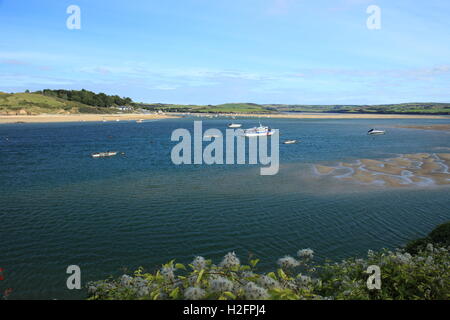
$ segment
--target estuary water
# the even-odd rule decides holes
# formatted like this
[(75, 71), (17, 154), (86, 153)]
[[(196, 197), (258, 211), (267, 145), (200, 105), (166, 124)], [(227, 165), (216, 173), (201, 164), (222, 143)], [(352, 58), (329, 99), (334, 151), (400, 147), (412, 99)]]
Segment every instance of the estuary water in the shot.
[[(277, 259), (287, 254), (294, 255), (300, 248), (313, 248), (318, 262), (328, 259), (337, 260), (352, 256), (364, 256), (368, 249), (395, 248), (426, 234), (438, 224), (450, 220), (450, 188), (446, 186), (396, 188), (364, 186), (354, 182), (320, 178), (314, 173), (313, 164), (362, 159), (384, 159), (407, 153), (450, 153), (450, 136), (448, 132), (394, 128), (397, 125), (450, 124), (450, 120), (361, 120), (235, 119), (246, 128), (262, 123), (280, 130), (280, 139), (299, 139), (300, 143), (280, 146), (280, 172), (273, 176), (260, 176), (260, 165), (173, 165), (170, 157), (171, 149), (177, 143), (170, 140), (172, 131), (179, 128), (193, 129), (193, 117), (142, 122), (96, 122), (32, 124), (0, 124), (0, 268), (4, 268), (0, 289), (13, 288), (10, 299), (77, 299), (86, 297), (86, 290), (68, 290), (66, 286), (66, 268), (70, 265), (80, 265), (83, 285), (90, 281), (120, 275), (141, 266), (151, 270), (172, 259), (187, 264), (198, 254), (218, 262), (228, 251), (234, 251), (245, 262), (250, 255), (261, 259), (260, 271), (274, 269)], [(230, 118), (203, 118), (203, 127), (225, 130)], [(125, 153), (111, 158), (93, 159), (91, 153), (110, 150)], [(365, 134), (372, 127), (388, 130), (386, 135), (374, 137)]]

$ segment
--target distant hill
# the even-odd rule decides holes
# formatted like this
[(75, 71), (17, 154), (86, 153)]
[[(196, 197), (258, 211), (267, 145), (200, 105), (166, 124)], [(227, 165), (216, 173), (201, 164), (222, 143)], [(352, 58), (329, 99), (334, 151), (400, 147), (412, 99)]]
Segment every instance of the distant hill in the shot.
[(404, 103), (402, 104), (370, 105), (264, 105), (265, 107), (282, 112), (312, 112), (355, 113), (367, 113), (390, 114), (443, 114), (445, 115), (450, 114), (450, 103)]
[(166, 112), (180, 112), (203, 113), (268, 113), (275, 112), (264, 106), (252, 103), (231, 103), (216, 105), (191, 105), (169, 104), (153, 103), (155, 104), (135, 104), (135, 106), (141, 108), (153, 111), (160, 110)]
[(450, 103), (410, 103), (382, 105), (300, 105), (278, 104), (231, 103), (216, 105), (194, 105), (164, 104), (156, 103), (154, 104), (134, 104), (137, 106), (150, 110), (159, 110), (167, 112), (220, 113), (263, 113), (286, 112), (311, 112), (334, 113), (367, 113), (390, 114), (450, 114)]
[(193, 105), (150, 103), (137, 103), (126, 97), (122, 98), (116, 95), (107, 95), (103, 93), (96, 93), (85, 90), (52, 90), (47, 89), (31, 93), (0, 93), (0, 114), (6, 114), (13, 115), (18, 114), (63, 113), (115, 113), (119, 112), (118, 106), (132, 109), (145, 109), (150, 111), (177, 112), (206, 113), (255, 113), (302, 112), (341, 113), (366, 113), (389, 114), (419, 114), (450, 115), (450, 103), (412, 103), (377, 105), (307, 105), (285, 104), (230, 103), (215, 105)]
[(15, 93), (11, 94), (5, 93), (0, 93), (0, 114), (13, 115), (19, 114), (24, 115), (31, 115), (44, 113), (55, 114), (86, 113), (114, 113), (110, 109), (91, 106), (74, 101), (70, 101), (55, 97), (51, 97), (36, 93)]

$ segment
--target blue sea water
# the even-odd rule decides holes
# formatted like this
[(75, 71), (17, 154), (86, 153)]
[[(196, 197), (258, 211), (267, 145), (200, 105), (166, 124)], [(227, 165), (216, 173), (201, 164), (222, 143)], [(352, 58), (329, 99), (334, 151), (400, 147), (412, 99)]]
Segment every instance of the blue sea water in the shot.
[[(193, 118), (150, 121), (138, 124), (134, 122), (18, 124), (0, 124), (0, 268), (4, 269), (5, 280), (0, 282), (0, 289), (13, 288), (10, 299), (76, 299), (85, 297), (86, 290), (68, 290), (66, 286), (66, 267), (79, 264), (82, 272), (82, 283), (119, 275), (141, 266), (151, 270), (174, 258), (185, 264), (198, 254), (217, 261), (229, 251), (235, 251), (244, 262), (250, 254), (261, 259), (261, 270), (273, 269), (278, 258), (302, 248), (313, 248), (319, 262), (326, 258), (336, 260), (352, 256), (363, 256), (368, 249), (393, 248), (426, 234), (438, 224), (450, 220), (449, 187), (409, 188), (396, 189), (363, 187), (350, 182), (316, 179), (310, 164), (337, 161), (350, 161), (363, 158), (382, 159), (404, 153), (435, 152), (450, 152), (450, 134), (446, 132), (395, 128), (394, 125), (450, 123), (450, 120), (337, 120), (261, 119), (262, 123), (281, 130), (281, 139), (301, 139), (300, 143), (293, 145), (280, 145), (280, 172), (273, 176), (260, 176), (259, 165), (174, 165), (170, 158), (171, 149), (177, 143), (170, 140), (172, 130), (179, 128), (193, 129)], [(203, 119), (203, 127), (225, 129), (231, 119)], [(106, 159), (92, 159), (90, 153), (108, 150), (120, 151), (126, 154)], [(367, 136), (365, 132), (372, 127), (385, 128), (389, 134), (375, 137)], [(246, 127), (257, 126), (259, 119), (238, 119)]]

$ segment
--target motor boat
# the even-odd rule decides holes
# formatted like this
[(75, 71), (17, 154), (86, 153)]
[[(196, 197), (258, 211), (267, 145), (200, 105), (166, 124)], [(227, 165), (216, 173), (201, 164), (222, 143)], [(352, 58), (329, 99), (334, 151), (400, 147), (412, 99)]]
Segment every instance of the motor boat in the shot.
[(244, 130), (243, 135), (247, 137), (266, 136), (268, 136), (273, 135), (274, 131), (267, 126), (262, 126), (261, 123), (259, 127), (257, 127), (246, 129)]
[(287, 140), (282, 143), (286, 144), (293, 144), (297, 143), (297, 140)]
[(242, 126), (242, 124), (233, 123), (229, 123), (231, 124), (228, 124), (228, 128), (241, 128)]
[(386, 133), (385, 130), (382, 130), (372, 129), (368, 131), (367, 134), (372, 135), (381, 135)]
[(109, 151), (107, 152), (93, 153), (91, 156), (94, 158), (111, 157), (114, 156), (118, 154), (118, 152), (113, 152)]

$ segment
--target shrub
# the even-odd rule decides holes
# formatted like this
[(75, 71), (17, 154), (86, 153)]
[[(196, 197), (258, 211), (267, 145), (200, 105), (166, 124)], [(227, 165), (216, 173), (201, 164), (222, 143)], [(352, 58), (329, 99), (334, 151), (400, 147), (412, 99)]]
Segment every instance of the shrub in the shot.
[[(154, 300), (173, 299), (217, 299), (221, 300), (266, 299), (280, 300), (291, 299), (448, 299), (450, 295), (450, 256), (448, 248), (439, 248), (429, 244), (426, 248), (413, 255), (402, 250), (393, 251), (383, 250), (377, 253), (369, 251), (365, 259), (346, 259), (339, 263), (327, 262), (320, 266), (312, 265), (313, 251), (309, 249), (300, 250), (295, 258), (288, 256), (277, 261), (281, 267), (270, 273), (257, 273), (258, 258), (243, 265), (234, 253), (228, 253), (218, 265), (201, 257), (197, 257), (187, 267), (172, 260), (155, 273), (145, 273), (141, 267), (131, 276), (125, 275), (117, 279), (111, 279), (90, 283), (88, 289), (89, 299), (150, 299)], [(369, 265), (378, 265), (381, 271), (381, 290), (368, 289), (367, 282), (368, 278), (367, 269)]]
[(407, 244), (405, 250), (410, 253), (414, 254), (421, 250), (425, 249), (426, 245), (430, 243), (436, 246), (442, 246), (446, 247), (450, 246), (450, 222), (448, 222), (438, 226), (434, 230), (430, 232), (428, 236), (424, 238), (418, 239), (412, 241)]

